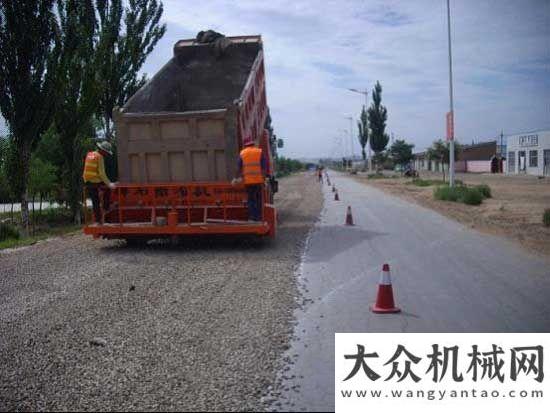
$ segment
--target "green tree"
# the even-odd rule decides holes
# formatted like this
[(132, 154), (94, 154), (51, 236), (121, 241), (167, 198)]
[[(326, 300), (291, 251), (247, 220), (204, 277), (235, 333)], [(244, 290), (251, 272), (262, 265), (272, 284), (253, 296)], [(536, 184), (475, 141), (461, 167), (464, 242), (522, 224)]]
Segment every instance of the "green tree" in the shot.
[[(9, 201), (11, 204), (11, 220), (14, 221), (14, 216), (13, 211), (15, 202), (20, 199), (19, 195), (23, 184), (22, 182), (23, 176), (20, 172), (19, 160), (16, 146), (13, 138), (10, 134), (5, 142), (5, 152), (3, 158), (3, 174), (6, 179), (6, 191)], [(28, 224), (26, 229), (28, 233)]]
[(9, 150), (9, 142), (7, 137), (0, 136), (0, 203), (7, 203), (12, 201), (11, 197), (10, 186), (6, 168), (8, 158)]
[[(440, 139), (433, 142), (432, 147), (428, 148), (427, 153), (428, 159), (433, 160), (437, 160), (443, 165), (449, 164), (450, 156), (449, 144)], [(454, 156), (456, 161), (462, 148), (460, 144), (455, 141), (455, 147)], [(445, 169), (442, 165), (443, 174), (443, 181), (445, 181)]]
[(383, 170), (385, 166), (384, 164), (388, 162), (389, 158), (389, 156), (388, 151), (384, 150), (374, 154), (373, 159), (373, 161), (377, 167), (378, 168), (382, 168)]
[(34, 212), (34, 205), (36, 196), (38, 196), (40, 204), (39, 208), (40, 214), (42, 210), (42, 202), (44, 197), (49, 197), (51, 195), (58, 184), (57, 168), (51, 163), (43, 160), (36, 156), (31, 157), (29, 180), (29, 185), (28, 183), (29, 192), (32, 198), (33, 206), (33, 214)]
[(381, 104), (382, 98), (382, 87), (378, 80), (372, 93), (373, 102), (368, 110), (368, 120), (370, 128), (370, 144), (371, 148), (375, 153), (377, 155), (384, 151), (389, 141), (389, 137), (385, 132), (387, 117), (387, 108)]
[(0, 170), (0, 204), (2, 204), (7, 203), (11, 201), (9, 186), (9, 181), (7, 177), (3, 168), (1, 169)]
[(282, 177), (291, 174), (291, 173), (303, 170), (305, 166), (302, 162), (289, 158), (282, 156), (278, 156), (276, 160), (276, 177)]
[(54, 189), (53, 193), (50, 194), (50, 200), (54, 200), (61, 204), (67, 202), (68, 198), (66, 194), (67, 192), (63, 179), (65, 175), (64, 172), (64, 153), (59, 136), (53, 123), (48, 130), (43, 133), (33, 153), (33, 156), (43, 161), (51, 164), (55, 167), (57, 184)]
[(60, 24), (61, 56), (58, 74), (60, 89), (60, 96), (59, 103), (54, 119), (55, 129), (59, 137), (63, 158), (63, 182), (68, 204), (75, 223), (80, 224), (80, 209), (82, 194), (82, 171), (86, 148), (84, 142), (84, 131), (89, 124), (92, 117), (98, 110), (99, 90), (97, 86), (96, 66), (98, 62), (94, 53), (94, 40), (96, 24), (96, 18), (93, 0), (67, 0), (58, 2), (58, 16)]
[(397, 139), (392, 144), (389, 149), (389, 154), (396, 164), (402, 165), (406, 165), (413, 159), (413, 155), (412, 151), (414, 147), (414, 144), (408, 144), (405, 140), (401, 140)]
[(60, 138), (53, 124), (42, 134), (42, 135), (32, 155), (35, 156), (46, 162), (52, 163), (59, 172), (63, 167), (64, 162)]
[(0, 134), (0, 171), (3, 168), (7, 159), (9, 148), (9, 141), (7, 136), (1, 136)]
[(112, 139), (112, 113), (115, 106), (122, 106), (146, 81), (146, 76), (138, 77), (138, 73), (150, 53), (166, 31), (166, 24), (159, 24), (163, 11), (163, 3), (156, 0), (127, 0), (128, 4), (126, 8), (123, 7), (123, 0), (97, 0), (97, 8), (99, 19), (99, 38), (97, 48), (97, 60), (99, 95), (99, 104), (98, 115), (102, 122), (106, 139)]
[(362, 156), (363, 160), (366, 160), (366, 156), (365, 147), (367, 145), (369, 136), (368, 119), (367, 110), (366, 106), (363, 106), (358, 124), (358, 137), (362, 150)]
[(59, 51), (57, 33), (58, 29), (53, 8), (53, 0), (20, 0), (16, 1), (2, 0), (0, 4), (0, 110), (8, 125), (14, 144), (15, 165), (7, 169), (15, 175), (9, 176), (21, 204), (21, 213), (22, 223), (25, 233), (29, 233), (29, 219), (27, 181), (28, 183), (31, 152), (40, 136), (49, 126), (55, 109), (57, 85), (55, 75), (57, 71)]

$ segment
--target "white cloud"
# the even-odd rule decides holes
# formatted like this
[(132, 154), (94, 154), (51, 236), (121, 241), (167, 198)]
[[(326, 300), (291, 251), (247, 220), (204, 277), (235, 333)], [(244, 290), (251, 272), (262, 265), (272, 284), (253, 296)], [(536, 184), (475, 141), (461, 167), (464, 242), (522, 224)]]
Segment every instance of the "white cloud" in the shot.
[[(170, 58), (172, 46), (177, 39), (192, 36), (199, 30), (211, 28), (229, 35), (262, 33), (266, 57), (268, 103), (271, 107), (276, 134), (287, 138), (284, 154), (292, 156), (317, 156), (340, 155), (341, 149), (336, 150), (335, 138), (350, 126), (344, 116), (351, 114), (357, 116), (364, 101), (363, 96), (346, 91), (346, 87), (371, 88), (377, 79), (384, 86), (383, 103), (389, 108), (388, 131), (412, 141), (420, 150), (444, 134), (445, 113), (448, 109), (448, 81), (446, 7), (444, 0), (403, 1), (392, 0), (338, 1), (242, 1), (214, 0), (200, 2), (164, 0), (168, 31), (146, 63), (146, 71), (153, 74)], [(543, 0), (506, 1), (452, 0), (456, 134), (465, 142), (497, 135), (500, 131), (513, 132), (550, 126), (550, 2)], [(356, 142), (355, 153), (360, 154)]]

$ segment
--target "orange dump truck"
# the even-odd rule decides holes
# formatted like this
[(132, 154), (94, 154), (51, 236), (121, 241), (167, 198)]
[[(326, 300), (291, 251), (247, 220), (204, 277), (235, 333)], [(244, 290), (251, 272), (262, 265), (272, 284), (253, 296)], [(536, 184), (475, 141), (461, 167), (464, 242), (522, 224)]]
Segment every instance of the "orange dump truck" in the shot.
[[(119, 184), (111, 193), (109, 210), (102, 209), (103, 223), (92, 222), (91, 214), (87, 214), (84, 232), (95, 237), (126, 239), (132, 241), (163, 237), (190, 236), (205, 234), (252, 234), (275, 237), (277, 221), (272, 195), (277, 191), (277, 183), (274, 179), (274, 163), (275, 139), (271, 132), (266, 96), (262, 41), (260, 36), (222, 37), (214, 42), (198, 42), (194, 39), (178, 41), (174, 47), (174, 55), (121, 109), (116, 109), (113, 117), (116, 129)], [(263, 190), (262, 221), (248, 222), (246, 188), (241, 184), (231, 184), (232, 179), (238, 176), (238, 156), (247, 140), (252, 140), (261, 147), (267, 162), (267, 176)]]

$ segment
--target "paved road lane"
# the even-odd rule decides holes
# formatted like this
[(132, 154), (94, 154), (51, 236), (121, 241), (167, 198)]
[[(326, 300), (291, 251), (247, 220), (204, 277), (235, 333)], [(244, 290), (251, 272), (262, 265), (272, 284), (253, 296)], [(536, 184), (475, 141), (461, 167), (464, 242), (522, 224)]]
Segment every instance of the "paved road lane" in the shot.
[[(287, 354), (295, 361), (282, 375), (295, 378), (283, 380), (282, 408), (302, 410), (332, 410), (334, 406), (334, 332), (550, 332), (550, 261), (531, 255), (514, 244), (503, 239), (479, 233), (432, 211), (391, 196), (343, 175), (333, 173), (332, 180), (339, 190), (340, 202), (334, 201), (330, 188), (324, 185), (325, 205), (320, 220), (311, 236), (303, 261), (301, 278), (305, 299), (314, 300), (297, 313), (296, 338)], [(400, 314), (378, 315), (369, 312), (369, 306), (375, 299), (378, 279), (382, 264), (390, 263), (396, 303), (404, 311)], [(347, 205), (352, 207), (355, 227), (343, 226)]]

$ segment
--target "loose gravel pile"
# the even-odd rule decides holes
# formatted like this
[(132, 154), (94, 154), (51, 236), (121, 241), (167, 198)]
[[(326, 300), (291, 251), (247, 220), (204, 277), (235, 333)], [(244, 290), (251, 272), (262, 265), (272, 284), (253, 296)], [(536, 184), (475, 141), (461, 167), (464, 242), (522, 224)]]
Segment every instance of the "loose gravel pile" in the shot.
[(0, 410), (261, 410), (260, 397), (267, 387), (273, 384), (277, 365), (292, 333), (292, 312), (296, 305), (297, 290), (294, 275), (307, 233), (318, 216), (322, 201), (318, 185), (311, 174), (300, 174), (282, 180), (277, 201), (281, 223), (276, 241), (261, 241), (246, 239), (206, 239), (186, 242), (178, 246), (155, 244), (140, 248), (130, 248), (118, 241), (101, 241), (78, 235), (47, 241), (28, 248), (0, 254)]

